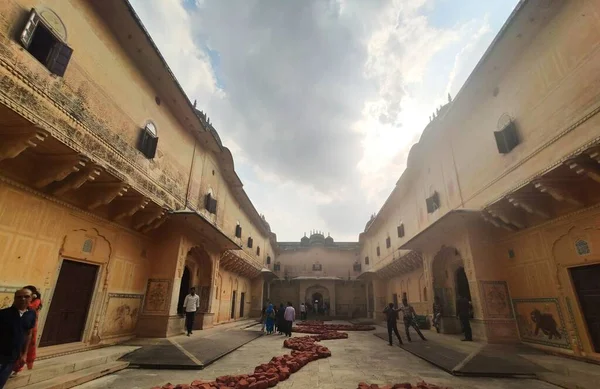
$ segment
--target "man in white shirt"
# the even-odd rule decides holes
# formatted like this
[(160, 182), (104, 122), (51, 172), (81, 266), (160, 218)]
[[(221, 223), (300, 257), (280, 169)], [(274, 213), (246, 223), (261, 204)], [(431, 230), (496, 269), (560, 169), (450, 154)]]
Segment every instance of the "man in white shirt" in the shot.
[(301, 303), (300, 309), (301, 315), (301, 320), (306, 320), (306, 316), (307, 312), (305, 303)]
[(199, 308), (199, 296), (195, 293), (195, 289), (196, 288), (192, 287), (189, 294), (185, 297), (183, 305), (184, 311), (185, 309), (186, 319), (185, 324), (187, 332), (187, 336), (190, 336), (192, 333), (194, 321), (197, 309)]
[(292, 330), (292, 326), (295, 319), (295, 310), (291, 302), (288, 302), (284, 314), (285, 325), (284, 332), (288, 337), (291, 337)]

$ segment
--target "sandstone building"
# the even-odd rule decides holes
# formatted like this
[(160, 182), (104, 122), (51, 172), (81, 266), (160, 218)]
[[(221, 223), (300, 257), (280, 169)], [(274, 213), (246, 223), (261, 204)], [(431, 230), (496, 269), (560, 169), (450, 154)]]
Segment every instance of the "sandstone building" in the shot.
[(470, 297), (474, 307), (472, 323), (476, 337), (493, 342), (520, 342), (582, 358), (600, 360), (600, 194), (600, 3), (592, 0), (521, 1), (454, 100), (440, 108), (409, 154), (407, 168), (379, 212), (370, 219), (356, 242), (338, 242), (316, 231), (296, 242), (278, 242), (269, 225), (252, 205), (234, 169), (233, 159), (206, 115), (191, 104), (127, 1), (10, 0), (0, 3), (0, 229), (0, 307), (9, 304), (15, 289), (28, 283), (40, 287), (46, 305), (40, 316), (38, 343), (45, 355), (143, 336), (163, 337), (182, 333), (181, 302), (190, 285), (199, 288), (202, 303), (197, 322), (199, 328), (257, 315), (265, 301), (326, 304), (330, 316), (347, 318), (365, 316), (381, 319), (384, 306), (405, 296), (421, 314), (430, 315), (434, 296), (440, 297), (444, 306), (443, 333), (460, 333), (454, 306), (458, 294)]
[(385, 303), (404, 293), (422, 315), (430, 313), (434, 296), (440, 296), (444, 306), (443, 333), (461, 332), (455, 316), (455, 301), (460, 294), (469, 297), (474, 305), (472, 324), (475, 336), (493, 342), (521, 341), (547, 350), (600, 361), (600, 56), (600, 2), (578, 0), (574, 1), (521, 1), (454, 100), (439, 110), (409, 153), (407, 167), (386, 202), (359, 237), (364, 271), (359, 278), (367, 281), (369, 310), (379, 318)]
[(127, 1), (12, 0), (0, 2), (0, 265), (0, 306), (10, 305), (15, 288), (34, 283), (43, 293), (45, 307), (41, 312), (38, 340), (42, 356), (117, 341), (136, 336), (166, 336), (181, 333), (184, 321), (178, 314), (189, 286), (196, 286), (202, 299), (196, 324), (200, 328), (258, 314), (263, 298), (263, 278), (270, 273), (264, 266), (276, 253), (275, 236), (249, 200), (234, 169), (234, 160), (205, 115), (190, 104), (182, 89)]

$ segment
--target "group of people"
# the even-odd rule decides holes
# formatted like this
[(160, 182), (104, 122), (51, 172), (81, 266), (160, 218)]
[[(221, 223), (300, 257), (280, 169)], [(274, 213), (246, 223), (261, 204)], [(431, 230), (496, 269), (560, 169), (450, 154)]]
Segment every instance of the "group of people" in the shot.
[(392, 331), (396, 336), (400, 344), (404, 344), (397, 328), (397, 321), (399, 317), (399, 312), (402, 312), (403, 320), (407, 339), (410, 343), (411, 339), (409, 329), (412, 327), (423, 340), (427, 340), (421, 332), (416, 321), (416, 313), (413, 307), (409, 305), (407, 299), (403, 298), (401, 307), (396, 308), (394, 303), (390, 303), (384, 310), (383, 312), (386, 316), (389, 344), (391, 346), (393, 345), (392, 338)]
[[(296, 315), (295, 309), (290, 301), (285, 308), (282, 302), (279, 307), (276, 307), (267, 300), (267, 304), (263, 308), (261, 318), (262, 327), (260, 331), (268, 333), (268, 335), (276, 333), (290, 337), (291, 337), (293, 323), (296, 319), (295, 315)], [(302, 314), (307, 312), (301, 310)]]
[[(402, 340), (397, 327), (398, 313), (402, 312), (406, 335), (409, 342), (411, 341), (409, 329), (413, 327), (422, 340), (426, 340), (418, 327), (416, 320), (416, 313), (413, 307), (409, 305), (406, 299), (402, 299), (402, 304), (399, 308), (395, 308), (394, 304), (390, 303), (383, 311), (386, 316), (389, 342), (390, 347), (393, 345), (392, 338), (392, 332), (396, 335), (400, 344), (403, 344)], [(461, 341), (472, 341), (472, 330), (470, 324), (470, 320), (472, 312), (472, 303), (466, 298), (460, 295), (456, 305), (457, 316), (461, 322), (462, 330), (465, 336)], [(442, 315), (442, 306), (439, 296), (434, 296), (432, 324), (439, 334)]]
[(32, 369), (36, 356), (36, 345), (38, 314), (42, 307), (41, 295), (37, 288), (31, 285), (25, 287), (15, 292), (12, 306), (0, 310), (0, 389), (4, 387), (11, 374), (17, 375), (26, 365), (28, 369)]

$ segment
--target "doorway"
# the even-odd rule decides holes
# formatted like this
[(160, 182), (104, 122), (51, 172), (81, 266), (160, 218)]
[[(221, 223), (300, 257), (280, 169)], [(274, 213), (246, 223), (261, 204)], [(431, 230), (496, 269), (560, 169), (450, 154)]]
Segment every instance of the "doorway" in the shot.
[(600, 265), (593, 265), (580, 267), (570, 269), (576, 294), (579, 300), (583, 315), (587, 325), (590, 336), (595, 352), (600, 352)]
[(395, 308), (398, 308), (398, 296), (397, 294), (393, 294), (393, 303)]
[(468, 279), (465, 272), (464, 267), (459, 267), (456, 271), (456, 285), (457, 299), (461, 296), (466, 298), (471, 302), (471, 296)]
[(191, 277), (189, 268), (186, 266), (184, 269), (183, 275), (181, 281), (178, 301), (177, 310), (179, 314), (184, 314), (184, 310), (183, 306), (185, 299), (189, 292), (190, 288), (190, 279)]
[(312, 294), (312, 299), (313, 309), (314, 313), (316, 313), (321, 314), (323, 309), (323, 296), (321, 293), (317, 292)]
[(232, 293), (232, 301), (231, 310), (231, 314), (230, 318), (233, 319), (235, 318), (235, 314), (236, 302), (237, 293), (238, 292), (234, 291)]
[(40, 342), (40, 347), (76, 342), (81, 341), (85, 327), (94, 290), (99, 266), (68, 260), (63, 260)]
[(244, 315), (244, 310), (245, 298), (245, 294), (243, 291), (240, 296), (240, 317), (243, 317)]

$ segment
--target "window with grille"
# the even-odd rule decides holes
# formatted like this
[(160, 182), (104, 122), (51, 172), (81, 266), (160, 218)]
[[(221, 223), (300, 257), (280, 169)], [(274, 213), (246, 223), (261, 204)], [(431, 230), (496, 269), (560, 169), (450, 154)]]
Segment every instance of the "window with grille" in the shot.
[(405, 232), (404, 225), (402, 222), (397, 228), (397, 233), (400, 238), (405, 236)]
[(365, 264), (365, 265), (369, 265), (369, 258), (367, 255), (364, 260)]
[(216, 214), (217, 208), (217, 200), (213, 198), (211, 194), (209, 192), (205, 197), (205, 209), (209, 212), (213, 214)]
[(64, 76), (72, 55), (73, 50), (54, 33), (53, 30), (36, 11), (32, 9), (26, 24), (20, 35), (19, 40), (23, 47), (52, 73), (60, 77)]
[(391, 239), (392, 238), (388, 237), (386, 239), (386, 248), (390, 248), (391, 246)]
[(433, 193), (433, 195), (426, 199), (427, 213), (432, 213), (436, 211), (436, 210), (440, 208), (440, 201), (438, 192), (437, 191)]
[(242, 227), (238, 224), (237, 226), (236, 224), (235, 233), (235, 237), (240, 238), (241, 238), (242, 234)]
[(377, 256), (380, 256), (380, 247), (379, 246), (376, 248), (376, 252)]
[(272, 257), (268, 256), (267, 255), (266, 260), (267, 265), (271, 264), (271, 258)]
[(145, 127), (141, 129), (138, 142), (138, 149), (149, 159), (153, 159), (156, 154), (158, 139), (156, 126), (152, 122), (148, 122)]
[(514, 121), (510, 121), (502, 130), (494, 132), (495, 139), (499, 153), (503, 154), (507, 154), (515, 148), (519, 143), (519, 139), (516, 126)]
[(247, 241), (247, 246), (248, 248), (252, 248), (253, 246), (253, 240), (250, 236)]

